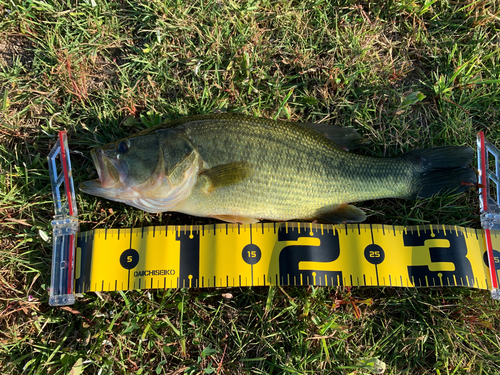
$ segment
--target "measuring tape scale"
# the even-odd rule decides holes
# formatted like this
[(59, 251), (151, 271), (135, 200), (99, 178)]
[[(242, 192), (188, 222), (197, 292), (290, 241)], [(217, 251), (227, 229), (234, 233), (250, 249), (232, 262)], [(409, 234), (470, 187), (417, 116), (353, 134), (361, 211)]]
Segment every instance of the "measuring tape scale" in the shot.
[[(363, 224), (333, 225), (285, 222), (235, 225), (225, 224), (194, 226), (171, 226), (124, 229), (98, 229), (78, 234), (75, 270), (75, 293), (163, 288), (260, 286), (271, 285), (363, 286), (431, 287), (436, 286), (462, 286), (481, 289), (491, 289), (484, 230), (452, 226), (435, 225), (408, 227), (387, 225)], [(492, 231), (492, 244), (494, 249), (500, 249), (500, 235)], [(497, 271), (500, 261), (500, 251), (493, 250)]]

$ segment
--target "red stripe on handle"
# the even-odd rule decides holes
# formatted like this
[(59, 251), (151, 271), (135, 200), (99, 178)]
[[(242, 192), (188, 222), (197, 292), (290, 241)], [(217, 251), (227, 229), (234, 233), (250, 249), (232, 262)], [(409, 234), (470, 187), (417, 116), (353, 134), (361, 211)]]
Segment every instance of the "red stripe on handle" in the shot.
[(498, 279), (495, 264), (495, 260), (493, 255), (493, 251), (491, 237), (490, 231), (489, 229), (485, 229), (485, 236), (487, 248), (488, 256), (488, 260), (489, 266), (492, 285), (493, 289), (498, 289)]
[(64, 142), (63, 135), (67, 134), (66, 133), (65, 131), (60, 131), (59, 133), (59, 137), (61, 153), (60, 152), (61, 158), (61, 162), (63, 169), (66, 195), (68, 204), (69, 212), (70, 215), (73, 215), (73, 209), (71, 195), (69, 188), (69, 180), (67, 164), (66, 151), (64, 147)]
[[(61, 162), (63, 170), (65, 185), (65, 189), (67, 200), (68, 205), (69, 213), (72, 216), (74, 212), (73, 210), (71, 193), (69, 187), (69, 182), (68, 161), (66, 155), (66, 151), (64, 145), (64, 135), (67, 133), (64, 131), (60, 131), (59, 134), (60, 148)], [(73, 294), (73, 258), (74, 240), (74, 236), (72, 233), (69, 237), (69, 242), (68, 273), (68, 277), (67, 294)]]

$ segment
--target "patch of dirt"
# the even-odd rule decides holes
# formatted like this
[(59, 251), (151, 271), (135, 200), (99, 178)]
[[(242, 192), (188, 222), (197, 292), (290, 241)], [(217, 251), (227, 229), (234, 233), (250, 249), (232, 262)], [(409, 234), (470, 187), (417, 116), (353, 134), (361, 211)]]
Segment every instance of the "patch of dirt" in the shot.
[(89, 83), (89, 91), (99, 90), (103, 88), (106, 83), (108, 83), (117, 78), (116, 66), (119, 66), (115, 62), (111, 62), (101, 56), (97, 56), (92, 58), (92, 67), (90, 70), (90, 74), (89, 76), (91, 79)]
[(0, 36), (0, 66), (13, 66), (15, 60), (19, 59), (21, 63), (29, 68), (33, 62), (34, 54), (32, 50), (33, 45), (31, 41), (24, 36), (17, 34), (4, 34)]

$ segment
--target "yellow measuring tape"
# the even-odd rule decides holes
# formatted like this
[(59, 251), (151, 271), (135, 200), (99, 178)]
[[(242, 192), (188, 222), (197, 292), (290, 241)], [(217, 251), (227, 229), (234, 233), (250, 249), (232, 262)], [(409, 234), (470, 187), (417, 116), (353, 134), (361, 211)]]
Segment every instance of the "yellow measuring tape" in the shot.
[[(101, 229), (80, 233), (77, 240), (75, 272), (75, 292), (108, 291), (161, 288), (258, 286), (271, 285), (366, 286), (399, 286), (404, 287), (461, 286), (483, 289), (491, 289), (484, 231), (462, 227), (433, 225), (411, 227), (362, 224), (332, 225), (286, 222), (282, 223), (234, 224), (221, 224), (197, 226), (172, 226), (123, 229)], [(500, 249), (500, 233), (491, 231), (493, 248)], [(500, 251), (493, 250), (497, 271), (500, 261)]]

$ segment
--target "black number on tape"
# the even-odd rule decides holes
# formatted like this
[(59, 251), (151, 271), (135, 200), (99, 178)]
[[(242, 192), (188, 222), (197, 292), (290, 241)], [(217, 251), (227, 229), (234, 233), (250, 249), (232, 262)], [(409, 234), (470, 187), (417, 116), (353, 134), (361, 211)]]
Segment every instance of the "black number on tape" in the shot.
[(385, 259), (385, 253), (383, 249), (378, 245), (374, 244), (370, 244), (365, 248), (364, 255), (367, 261), (372, 264), (377, 265), (382, 263)]
[[(425, 232), (421, 230), (419, 233), (409, 231), (403, 234), (404, 246), (420, 247), (417, 249), (413, 249), (412, 258), (412, 263), (415, 265), (408, 266), (408, 273), (410, 280), (414, 281), (416, 286), (474, 286), (475, 282), (474, 275), (471, 264), (466, 256), (468, 251), (465, 239), (463, 232), (457, 231), (441, 231), (437, 233), (428, 228)], [(448, 241), (449, 246), (433, 246), (425, 242), (435, 240), (444, 240)], [(430, 263), (418, 265), (423, 258), (430, 259)], [(446, 264), (451, 265), (453, 270), (446, 270), (447, 266)], [(445, 270), (438, 270), (442, 264)]]
[(243, 248), (242, 255), (243, 260), (248, 264), (253, 265), (259, 262), (261, 258), (261, 251), (259, 247), (254, 244), (248, 244)]
[(282, 249), (279, 256), (279, 268), (281, 285), (300, 285), (300, 279), (305, 284), (313, 284), (327, 286), (336, 286), (343, 285), (343, 280), (342, 271), (304, 270), (299, 270), (299, 263), (305, 261), (323, 263), (327, 263), (335, 261), (340, 256), (340, 251), (338, 235), (336, 230), (322, 233), (318, 232), (309, 233), (303, 230), (300, 234), (296, 228), (288, 228), (288, 234), (284, 225), (280, 227), (278, 234), (278, 241), (297, 241), (301, 238), (318, 238), (320, 242), (319, 246), (299, 245), (290, 245)]
[(136, 250), (131, 248), (124, 251), (120, 256), (120, 265), (124, 268), (128, 270), (130, 270), (136, 267), (139, 261), (139, 254)]

